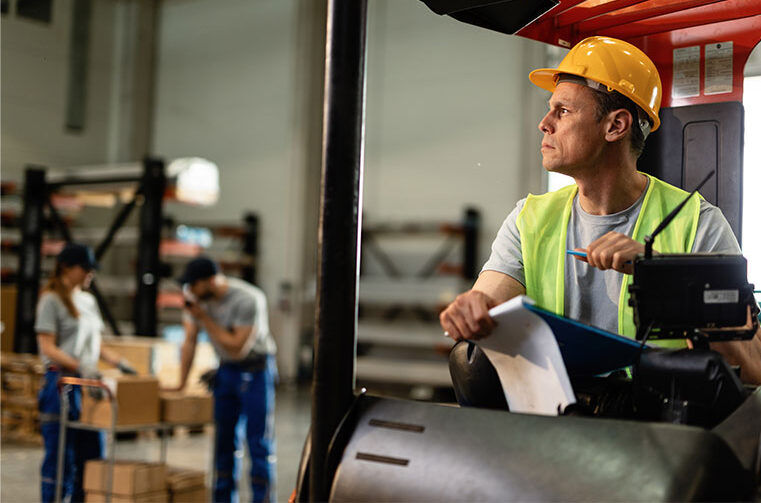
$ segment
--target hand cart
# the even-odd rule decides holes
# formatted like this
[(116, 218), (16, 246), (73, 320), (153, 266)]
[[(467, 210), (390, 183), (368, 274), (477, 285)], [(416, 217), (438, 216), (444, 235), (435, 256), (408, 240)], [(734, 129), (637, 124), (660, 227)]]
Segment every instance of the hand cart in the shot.
[[(55, 503), (61, 503), (67, 428), (71, 428), (100, 431), (106, 428), (99, 426), (69, 420), (69, 391), (75, 386), (86, 388), (99, 388), (105, 392), (105, 397), (110, 403), (112, 412), (110, 428), (107, 428), (108, 434), (106, 443), (108, 464), (106, 487), (106, 503), (110, 502), (113, 483), (113, 472), (115, 460), (116, 440), (116, 433), (143, 431), (161, 431), (160, 462), (166, 464), (168, 431), (177, 426), (182, 426), (175, 423), (156, 423), (152, 424), (116, 426), (118, 414), (118, 404), (109, 387), (99, 380), (70, 377), (60, 377), (58, 383), (58, 387), (61, 404), (59, 428), (59, 441), (57, 459), (55, 490)], [(215, 465), (215, 461), (212, 457), (212, 468), (209, 473), (213, 483)], [(212, 438), (216, 438), (215, 432)]]

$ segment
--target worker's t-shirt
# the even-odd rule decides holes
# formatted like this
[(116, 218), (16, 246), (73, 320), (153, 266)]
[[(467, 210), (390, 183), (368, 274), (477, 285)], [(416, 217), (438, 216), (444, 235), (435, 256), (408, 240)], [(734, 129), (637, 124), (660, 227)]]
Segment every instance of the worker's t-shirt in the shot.
[[(96, 300), (92, 294), (79, 290), (72, 292), (72, 300), (79, 313), (78, 317), (74, 318), (67, 309), (58, 294), (51, 292), (44, 292), (38, 301), (35, 323), (35, 333), (51, 333), (56, 335), (55, 344), (68, 355), (78, 360), (82, 366), (95, 367), (99, 359), (102, 331), (104, 326)], [(40, 352), (40, 357), (46, 366), (52, 365), (52, 361)]]
[[(276, 345), (269, 328), (268, 315), (266, 297), (260, 289), (240, 279), (227, 277), (228, 289), (220, 300), (201, 301), (200, 305), (216, 323), (226, 330), (231, 331), (237, 327), (251, 326), (252, 330), (250, 336), (239, 355), (231, 355), (211, 338), (210, 339), (219, 357), (222, 362), (240, 362), (261, 355), (270, 355), (276, 353)], [(190, 321), (196, 324), (200, 330), (204, 328), (185, 310), (183, 315)]]
[[(603, 271), (593, 267), (567, 254), (565, 266), (565, 316), (613, 333), (618, 333), (618, 305), (623, 275), (613, 270)], [(567, 235), (567, 249), (583, 248), (610, 231), (614, 231), (631, 236), (644, 199), (645, 190), (640, 198), (629, 208), (611, 215), (592, 215), (582, 210), (577, 194), (573, 203)], [(492, 270), (509, 275), (525, 286), (525, 278), (521, 248), (520, 234), (515, 222), (527, 199), (522, 199), (507, 217), (493, 242), (491, 255), (481, 271)], [(741, 250), (731, 228), (719, 208), (701, 199), (698, 227), (692, 251), (734, 254), (740, 254)]]

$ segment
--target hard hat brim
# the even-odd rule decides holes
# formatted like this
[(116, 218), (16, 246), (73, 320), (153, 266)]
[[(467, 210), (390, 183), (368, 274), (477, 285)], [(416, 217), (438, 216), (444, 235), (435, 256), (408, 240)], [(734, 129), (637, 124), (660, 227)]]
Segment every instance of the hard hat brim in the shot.
[[(558, 69), (542, 68), (533, 71), (529, 73), (529, 80), (535, 85), (550, 92), (554, 92), (556, 88), (556, 75), (560, 73), (564, 73), (578, 76), (583, 78), (587, 78), (587, 76), (571, 71), (559, 71)], [(660, 121), (659, 117), (655, 116), (648, 112), (648, 107), (643, 103), (639, 103), (632, 98), (628, 97), (636, 104), (645, 111), (653, 122), (653, 126), (650, 131), (652, 132), (658, 129), (660, 125)]]
[(541, 88), (551, 92), (554, 92), (556, 86), (555, 75), (560, 72), (556, 69), (542, 68), (530, 72), (529, 79), (532, 83)]

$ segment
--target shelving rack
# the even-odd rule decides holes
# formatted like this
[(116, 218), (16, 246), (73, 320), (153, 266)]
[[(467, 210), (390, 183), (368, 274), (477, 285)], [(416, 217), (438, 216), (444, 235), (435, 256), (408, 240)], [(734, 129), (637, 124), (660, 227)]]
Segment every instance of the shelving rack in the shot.
[[(49, 173), (43, 166), (29, 166), (25, 172), (21, 223), (21, 238), (18, 247), (18, 254), (16, 323), (14, 337), (14, 351), (22, 353), (36, 352), (34, 324), (41, 274), (43, 235), (45, 230), (52, 227), (59, 231), (65, 242), (72, 241), (71, 230), (53, 202), (53, 195), (62, 188), (76, 186), (93, 186), (108, 187), (129, 185), (135, 188), (131, 200), (120, 209), (95, 250), (96, 260), (102, 257), (134, 208), (140, 203), (138, 251), (135, 277), (137, 286), (134, 307), (135, 331), (143, 335), (156, 336), (158, 280), (161, 272), (159, 256), (163, 201), (167, 185), (164, 162), (160, 159), (146, 157), (142, 163), (116, 166), (97, 166), (58, 175)], [(97, 285), (94, 281), (91, 289), (107, 322), (115, 334), (121, 333)]]
[[(475, 208), (467, 208), (459, 222), (371, 222), (363, 226), (359, 293), (358, 297), (359, 313), (357, 331), (358, 344), (357, 377), (359, 385), (376, 386), (423, 395), (444, 388), (452, 388), (446, 361), (453, 340), (443, 337), (438, 321), (439, 312), (472, 283), (477, 275), (477, 247), (481, 215)], [(409, 263), (417, 263), (417, 267), (410, 267)]]

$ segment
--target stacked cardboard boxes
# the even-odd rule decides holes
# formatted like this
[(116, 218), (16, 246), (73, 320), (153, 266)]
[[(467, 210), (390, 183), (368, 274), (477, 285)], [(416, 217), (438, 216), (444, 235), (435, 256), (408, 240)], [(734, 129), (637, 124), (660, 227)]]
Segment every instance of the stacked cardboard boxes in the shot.
[(83, 487), (86, 493), (86, 503), (104, 503), (109, 497), (113, 503), (131, 503), (135, 502), (160, 503), (203, 503), (209, 500), (208, 491), (205, 485), (205, 473), (201, 471), (168, 467), (164, 464), (133, 461), (115, 461), (110, 488), (109, 487), (109, 460), (91, 460), (86, 463)]
[(0, 398), (2, 402), (2, 439), (6, 440), (41, 444), (39, 425), (38, 400), (37, 396), (42, 385), (44, 372), (43, 366), (39, 358), (35, 355), (8, 353), (1, 353), (0, 358), (0, 379), (2, 383), (2, 394)]
[(136, 502), (157, 503), (169, 503), (169, 494), (167, 490), (167, 469), (166, 464), (116, 460), (114, 464), (110, 490), (109, 489), (109, 460), (91, 460), (86, 463), (83, 485), (86, 494), (85, 503), (99, 503), (107, 501), (109, 494), (112, 503), (132, 503)]
[(205, 485), (205, 473), (201, 471), (170, 467), (168, 470), (168, 485), (171, 503), (202, 503), (209, 501), (208, 490)]

